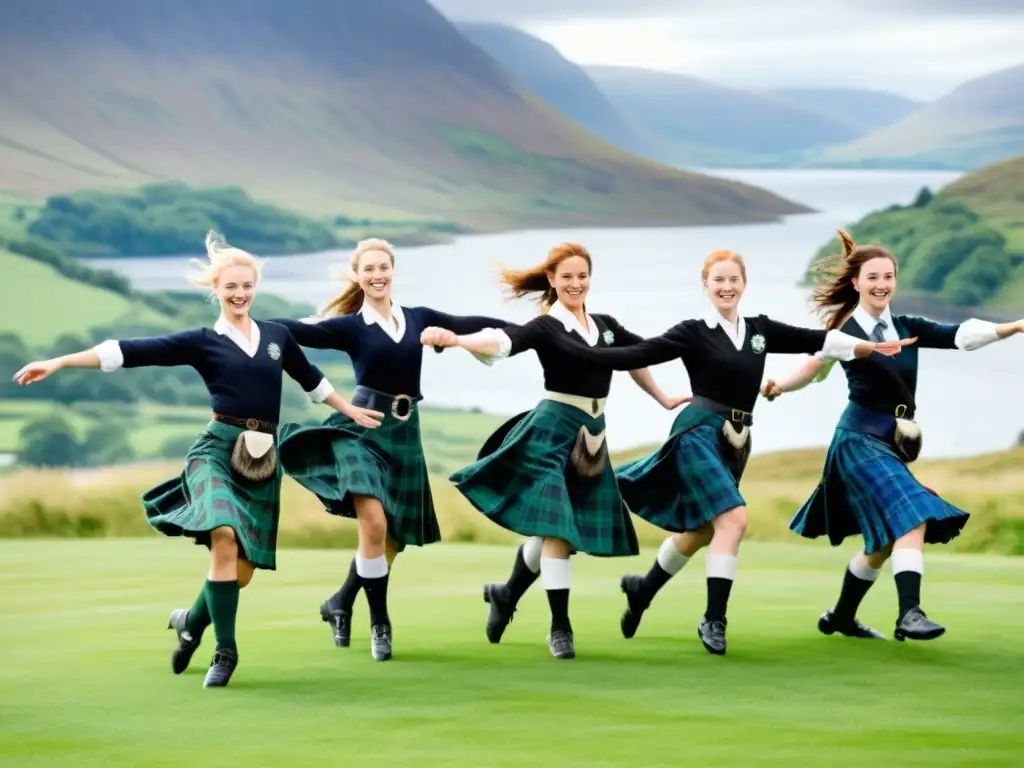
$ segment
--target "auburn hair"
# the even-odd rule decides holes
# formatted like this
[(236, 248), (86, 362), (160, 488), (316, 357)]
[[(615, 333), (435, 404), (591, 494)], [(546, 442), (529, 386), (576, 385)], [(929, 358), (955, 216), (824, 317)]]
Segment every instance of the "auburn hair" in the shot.
[(571, 257), (581, 257), (587, 264), (588, 272), (592, 271), (592, 259), (587, 249), (577, 243), (564, 242), (552, 248), (543, 262), (526, 270), (513, 270), (502, 268), (500, 280), (506, 287), (506, 292), (513, 298), (521, 298), (530, 294), (536, 294), (535, 299), (540, 304), (543, 311), (548, 310), (557, 300), (557, 293), (550, 284), (548, 276), (556, 271), (561, 262)]
[(716, 250), (709, 254), (705, 260), (702, 272), (702, 282), (706, 282), (711, 269), (715, 264), (726, 261), (732, 261), (738, 264), (744, 284), (747, 282), (747, 274), (743, 257), (739, 254), (729, 250)]
[(898, 263), (890, 251), (878, 244), (857, 246), (850, 235), (842, 229), (837, 229), (841, 245), (841, 252), (825, 259), (815, 270), (818, 283), (810, 299), (826, 322), (826, 329), (835, 330), (842, 326), (859, 304), (860, 296), (852, 281), (859, 276), (863, 264), (875, 258), (886, 258), (892, 262), (894, 273), (898, 273)]
[(332, 277), (340, 281), (345, 281), (349, 283), (344, 290), (326, 304), (320, 313), (320, 317), (331, 317), (354, 314), (360, 310), (365, 297), (364, 291), (358, 281), (359, 262), (364, 254), (373, 251), (381, 251), (388, 254), (392, 268), (395, 263), (394, 247), (386, 240), (375, 238), (361, 240), (355, 247), (348, 268), (335, 266), (331, 268)]

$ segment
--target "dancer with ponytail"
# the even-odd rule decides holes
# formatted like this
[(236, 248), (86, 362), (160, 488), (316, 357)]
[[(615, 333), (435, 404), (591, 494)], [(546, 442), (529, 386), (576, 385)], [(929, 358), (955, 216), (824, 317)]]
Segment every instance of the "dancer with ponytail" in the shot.
[(299, 383), (314, 402), (326, 404), (368, 428), (377, 427), (382, 414), (346, 403), (307, 358), (286, 329), (274, 323), (252, 320), (249, 313), (261, 275), (261, 265), (247, 252), (229, 246), (218, 234), (209, 232), (206, 243), (208, 258), (189, 279), (196, 285), (209, 288), (220, 301), (221, 315), (212, 328), (199, 328), (160, 337), (103, 342), (93, 349), (24, 366), (14, 377), (22, 385), (40, 381), (62, 368), (99, 368), (105, 372), (147, 366), (191, 366), (201, 375), (211, 395), (213, 417), (186, 455), (184, 473), (143, 494), (142, 502), (150, 525), (167, 536), (189, 536), (210, 549), (210, 565), (207, 580), (191, 609), (172, 611), (169, 626), (177, 631), (178, 645), (171, 657), (174, 674), (183, 673), (200, 643), (204, 631), (212, 622), (217, 644), (203, 687), (226, 687), (238, 663), (235, 624), (240, 590), (250, 583), (255, 569), (275, 570), (279, 510), (280, 474), (275, 443), (281, 403), (283, 372)]
[(622, 496), (633, 513), (673, 534), (662, 545), (655, 561), (646, 576), (625, 575), (620, 582), (628, 603), (620, 624), (624, 637), (631, 638), (655, 595), (704, 546), (709, 547), (706, 560), (707, 608), (698, 626), (698, 635), (708, 652), (720, 655), (726, 653), (726, 612), (747, 521), (747, 508), (738, 488), (749, 455), (752, 412), (761, 385), (766, 353), (793, 354), (822, 351), (826, 356), (847, 359), (866, 356), (875, 351), (895, 355), (906, 342), (869, 343), (837, 331), (811, 330), (783, 324), (764, 316), (742, 317), (737, 308), (746, 286), (746, 269), (741, 255), (725, 250), (711, 253), (704, 263), (702, 278), (713, 306), (703, 319), (684, 320), (660, 336), (618, 349), (602, 349), (560, 344), (562, 357), (622, 371), (681, 359), (688, 372), (693, 392), (692, 402), (675, 418), (668, 440), (654, 453), (617, 470)]
[[(612, 377), (611, 369), (584, 370), (559, 351), (560, 342), (572, 348), (600, 349), (632, 344), (642, 340), (608, 315), (588, 314), (586, 307), (592, 268), (591, 255), (579, 244), (564, 243), (552, 249), (544, 263), (523, 271), (504, 270), (502, 280), (516, 299), (535, 293), (545, 313), (523, 325), (456, 337), (437, 329), (426, 329), (421, 338), (425, 345), (459, 346), (479, 356), (497, 360), (534, 349), (542, 366), (547, 395), (535, 408), (508, 421), (485, 443), (478, 461), (450, 476), (460, 492), (481, 512), (503, 527), (529, 538), (518, 550), (508, 582), (484, 585), (484, 599), (490, 606), (486, 630), (489, 641), (498, 644), (523, 595), (539, 576), (546, 591), (551, 612), (549, 650), (555, 658), (566, 659), (576, 656), (569, 608), (572, 551), (611, 557), (637, 554), (638, 548), (634, 528), (617, 486), (606, 448), (604, 412)], [(648, 370), (630, 372), (637, 384), (667, 409), (673, 409), (689, 398), (669, 398), (657, 386)]]
[[(846, 232), (839, 230), (843, 253), (825, 265), (825, 276), (812, 298), (826, 319), (828, 329), (840, 329), (853, 336), (887, 342), (916, 337), (917, 344), (892, 360), (879, 357), (842, 362), (849, 386), (849, 402), (836, 428), (817, 489), (792, 520), (791, 530), (808, 539), (825, 535), (837, 546), (848, 536), (861, 534), (864, 545), (847, 567), (837, 603), (818, 618), (820, 632), (859, 638), (880, 638), (884, 636), (856, 620), (857, 609), (890, 556), (900, 603), (894, 633), (896, 640), (936, 638), (946, 631), (922, 611), (920, 592), (926, 543), (947, 543), (958, 535), (970, 516), (921, 485), (907, 468), (920, 452), (921, 432), (916, 420), (915, 394), (919, 378), (917, 348), (973, 350), (1024, 331), (1024, 321), (999, 325), (975, 319), (949, 325), (892, 313), (890, 304), (897, 287), (898, 264), (889, 251), (878, 245), (857, 246)], [(823, 380), (833, 368), (833, 363), (814, 357), (786, 379), (766, 382), (762, 393), (769, 398), (800, 389), (813, 380)]]
[(391, 299), (395, 260), (392, 246), (382, 239), (367, 239), (358, 244), (342, 277), (350, 284), (329, 303), (316, 321), (274, 320), (289, 329), (298, 343), (309, 348), (337, 350), (349, 354), (356, 379), (353, 402), (385, 413), (381, 428), (372, 429), (344, 415), (334, 415), (318, 426), (282, 425), (280, 459), (286, 472), (320, 499), (329, 513), (358, 520), (358, 549), (342, 587), (319, 607), (322, 620), (331, 625), (336, 647), (350, 646), (352, 609), (359, 590), (365, 590), (370, 616), (372, 657), (381, 662), (392, 658), (392, 629), (386, 601), (390, 569), (396, 554), (408, 545), (425, 546), (441, 539), (429, 485), (420, 432), (418, 402), (422, 399), (420, 384), (423, 349), (419, 338), (424, 327), (439, 326), (448, 334), (476, 332), (484, 328), (505, 326), (505, 321), (487, 317), (453, 316), (425, 307), (402, 307)]

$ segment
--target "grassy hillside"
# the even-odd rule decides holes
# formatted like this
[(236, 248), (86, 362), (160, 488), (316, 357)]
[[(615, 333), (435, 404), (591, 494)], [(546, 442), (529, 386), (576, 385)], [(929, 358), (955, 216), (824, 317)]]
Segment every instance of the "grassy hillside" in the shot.
[(840, 166), (847, 164), (882, 167), (913, 167), (939, 169), (974, 169), (1024, 153), (1024, 66), (1017, 66), (965, 82), (945, 96), (916, 110), (905, 118), (854, 141), (819, 153), (814, 161), (820, 165)]
[[(119, 536), (148, 534), (148, 528), (138, 506), (138, 493), (181, 470), (180, 460), (160, 464), (80, 471), (22, 470), (0, 478), (0, 536)], [(914, 475), (948, 499), (975, 514), (965, 532), (948, 547), (953, 550), (1024, 555), (1024, 447), (967, 459), (919, 461), (913, 465)], [(451, 439), (446, 444), (433, 433), (440, 428), (448, 429), (444, 414), (424, 413), (425, 452), (431, 469), (434, 500), (444, 537), (448, 540), (511, 544), (517, 537), (481, 516), (446, 479), (451, 470), (471, 461), (484, 436), (494, 425), (493, 417), (464, 416), (462, 426), (450, 428), (465, 441), (461, 447)], [(743, 482), (743, 492), (750, 509), (749, 537), (754, 540), (792, 541), (787, 523), (818, 482), (825, 453), (824, 448), (785, 452), (752, 457)], [(281, 520), (281, 540), (284, 544), (317, 547), (353, 546), (356, 527), (329, 520), (315, 498), (287, 477), (283, 489), (283, 502), (288, 512)], [(642, 545), (655, 547), (664, 537), (664, 532), (634, 517)], [(648, 447), (613, 457), (617, 463), (643, 455), (652, 448)]]
[[(39, 0), (0, 6), (0, 101), (0, 187), (39, 197), (80, 189), (129, 188), (151, 182), (177, 180), (201, 187), (240, 186), (257, 199), (314, 215), (363, 215), (366, 208), (431, 216), (480, 230), (523, 226), (600, 224), (718, 224), (769, 220), (806, 209), (760, 189), (683, 172), (629, 155), (585, 131), (528, 91), (423, 0), (328, 3), (321, 0), (250, 0), (241, 14), (234, 0), (91, 0)], [(197, 24), (217, 35), (196, 34)]]
[[(889, 248), (899, 262), (901, 293), (927, 295), (959, 307), (983, 307), (1014, 312), (1024, 311), (1024, 193), (1024, 156), (994, 165), (962, 178), (933, 195), (925, 191), (911, 204), (894, 206), (870, 214), (846, 228), (858, 243), (878, 242)], [(807, 277), (812, 278), (821, 260), (839, 251), (838, 239), (833, 239), (813, 257)]]

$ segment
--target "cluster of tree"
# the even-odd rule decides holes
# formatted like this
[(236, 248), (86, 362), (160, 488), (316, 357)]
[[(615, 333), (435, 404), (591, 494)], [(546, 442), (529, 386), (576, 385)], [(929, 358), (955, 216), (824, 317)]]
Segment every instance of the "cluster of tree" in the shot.
[[(931, 294), (958, 306), (980, 306), (995, 296), (1024, 259), (1024, 255), (1008, 249), (1006, 238), (965, 205), (923, 189), (912, 204), (907, 206), (894, 205), (884, 210), (871, 213), (848, 230), (858, 244), (880, 243), (891, 251), (899, 264), (899, 281), (903, 288)], [(839, 239), (834, 239), (817, 253), (808, 271), (807, 278), (812, 280), (822, 260), (839, 252)]]
[(338, 242), (333, 232), (326, 224), (274, 206), (256, 202), (240, 187), (201, 189), (178, 183), (161, 183), (142, 187), (130, 192), (106, 192), (86, 191), (50, 197), (26, 231), (31, 235), (57, 245), (69, 254), (88, 257), (116, 257), (194, 254), (202, 251), (202, 239), (208, 229), (224, 232), (232, 244), (262, 255), (310, 252), (336, 247)]
[(106, 466), (131, 461), (135, 455), (123, 428), (119, 424), (103, 421), (99, 422), (89, 429), (81, 440), (69, 421), (62, 416), (54, 414), (36, 419), (26, 423), (19, 433), (18, 462), (27, 466), (44, 467), (57, 466), (68, 467)]

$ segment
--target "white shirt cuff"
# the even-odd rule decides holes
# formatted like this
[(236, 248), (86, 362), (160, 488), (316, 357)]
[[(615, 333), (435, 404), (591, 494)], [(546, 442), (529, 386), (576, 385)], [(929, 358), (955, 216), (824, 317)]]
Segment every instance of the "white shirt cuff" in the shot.
[(311, 401), (315, 403), (322, 403), (335, 391), (332, 385), (325, 377), (320, 382), (315, 389), (307, 393)]
[(498, 349), (496, 353), (492, 355), (487, 355), (476, 352), (470, 352), (476, 359), (485, 364), (491, 366), (496, 360), (508, 358), (511, 350), (511, 340), (503, 330), (496, 328), (487, 328), (472, 334), (468, 334), (462, 338), (469, 340), (493, 342), (498, 345)]
[(124, 363), (124, 357), (118, 341), (114, 340), (107, 340), (95, 346), (93, 350), (98, 356), (100, 363), (100, 367), (103, 372), (112, 372), (121, 368)]
[(855, 346), (864, 341), (836, 330), (829, 330), (826, 335), (825, 342), (818, 356), (826, 362), (830, 360), (849, 361), (855, 359)]
[(972, 351), (999, 340), (997, 333), (997, 324), (977, 319), (970, 319), (960, 324), (955, 335), (955, 345), (959, 350)]

